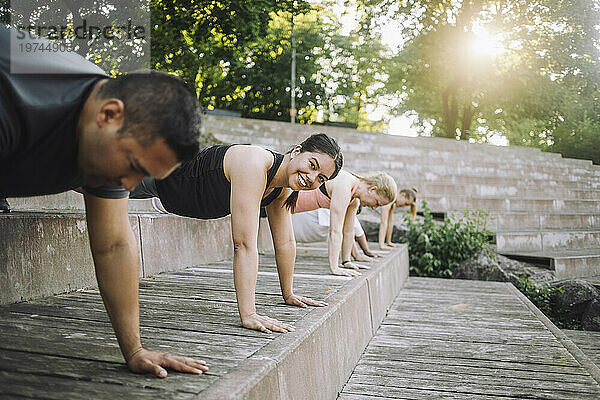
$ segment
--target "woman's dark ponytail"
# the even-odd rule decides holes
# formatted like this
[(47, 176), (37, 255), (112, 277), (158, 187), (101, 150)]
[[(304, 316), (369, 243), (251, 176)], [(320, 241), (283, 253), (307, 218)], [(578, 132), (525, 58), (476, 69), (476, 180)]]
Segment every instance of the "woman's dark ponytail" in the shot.
[(285, 201), (285, 205), (288, 210), (292, 213), (294, 213), (296, 204), (298, 199), (298, 196), (299, 192), (297, 191), (293, 191), (288, 197)]

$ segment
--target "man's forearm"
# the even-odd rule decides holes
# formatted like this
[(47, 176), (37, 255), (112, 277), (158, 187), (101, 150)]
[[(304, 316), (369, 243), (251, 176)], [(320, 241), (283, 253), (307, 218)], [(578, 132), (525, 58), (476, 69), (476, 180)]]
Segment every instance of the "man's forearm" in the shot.
[(111, 247), (110, 251), (93, 251), (97, 281), (108, 314), (119, 344), (122, 354), (127, 362), (133, 355), (142, 348), (139, 327), (139, 311), (138, 294), (139, 278), (137, 245), (131, 240), (127, 243)]

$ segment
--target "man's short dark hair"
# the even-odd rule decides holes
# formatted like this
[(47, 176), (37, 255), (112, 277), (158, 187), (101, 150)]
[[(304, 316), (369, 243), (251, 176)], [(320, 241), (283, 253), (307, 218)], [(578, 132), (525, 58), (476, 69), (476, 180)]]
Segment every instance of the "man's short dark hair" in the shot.
[(195, 92), (181, 79), (173, 75), (157, 71), (145, 72), (138, 73), (131, 73), (109, 80), (99, 87), (98, 97), (102, 99), (117, 98), (124, 102), (125, 110), (125, 118), (119, 133), (124, 134), (137, 138), (143, 145), (152, 143), (156, 138), (162, 138), (175, 153), (179, 161), (185, 161), (193, 158), (200, 149), (199, 141), (200, 137), (202, 120), (202, 110)]

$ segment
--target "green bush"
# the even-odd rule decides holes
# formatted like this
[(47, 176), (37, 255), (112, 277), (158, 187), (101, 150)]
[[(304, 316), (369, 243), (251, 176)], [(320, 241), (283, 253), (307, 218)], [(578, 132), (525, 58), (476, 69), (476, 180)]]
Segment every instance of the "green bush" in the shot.
[(441, 223), (436, 223), (426, 202), (423, 200), (422, 207), (424, 219), (416, 221), (409, 221), (409, 231), (407, 237), (409, 249), (410, 273), (415, 276), (452, 278), (454, 268), (477, 252), (483, 249), (487, 250), (491, 232), (486, 229), (488, 214), (480, 210), (474, 211), (464, 211), (462, 218), (450, 218)]

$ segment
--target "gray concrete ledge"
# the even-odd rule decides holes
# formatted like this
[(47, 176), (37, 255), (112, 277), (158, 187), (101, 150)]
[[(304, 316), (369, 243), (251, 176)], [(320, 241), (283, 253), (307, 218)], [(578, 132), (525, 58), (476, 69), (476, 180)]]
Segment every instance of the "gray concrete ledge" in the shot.
[[(97, 286), (90, 249), (85, 214), (80, 212), (44, 213), (15, 213), (0, 215), (0, 304), (8, 304)], [(229, 217), (207, 221), (156, 214), (130, 214), (130, 222), (139, 245), (140, 257), (140, 277), (160, 272), (182, 269), (190, 266), (222, 260), (233, 255)]]
[(385, 315), (389, 307), (408, 278), (408, 249), (404, 246), (394, 250), (391, 255), (358, 278), (354, 278), (328, 299), (329, 307), (315, 309), (296, 324), (296, 331), (281, 336), (259, 350), (198, 395), (197, 399), (313, 399), (317, 400), (335, 399)]
[[(50, 195), (16, 198), (8, 198), (12, 210), (17, 211), (26, 211), (30, 212), (70, 210), (71, 211), (85, 211), (85, 206), (84, 199), (82, 194), (72, 190), (66, 192)], [(154, 212), (150, 199), (142, 200), (129, 200), (128, 207), (130, 212)]]

